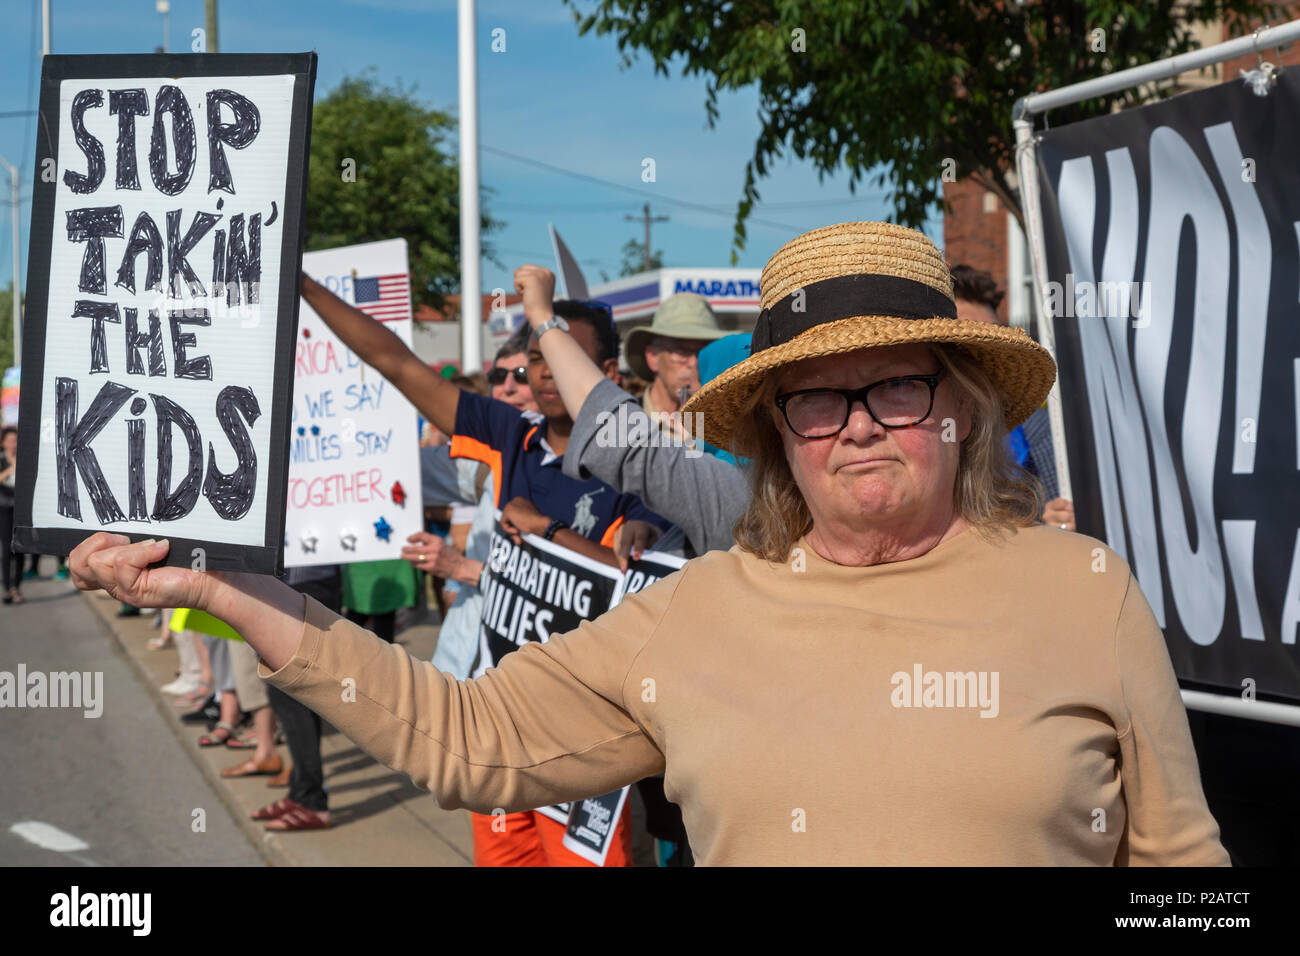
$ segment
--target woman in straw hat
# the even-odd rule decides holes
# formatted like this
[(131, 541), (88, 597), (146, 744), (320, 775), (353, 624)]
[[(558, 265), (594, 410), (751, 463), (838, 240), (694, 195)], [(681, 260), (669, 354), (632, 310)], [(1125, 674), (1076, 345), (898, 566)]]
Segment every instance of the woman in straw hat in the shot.
[[(668, 797), (680, 804), (698, 861), (709, 864), (1227, 864), (1202, 792), (1184, 710), (1159, 627), (1125, 563), (1096, 540), (1039, 525), (1036, 489), (1008, 464), (1003, 436), (1039, 405), (1055, 377), (1051, 357), (1020, 331), (956, 320), (947, 268), (931, 241), (917, 232), (882, 223), (850, 223), (812, 231), (784, 245), (765, 267), (751, 357), (700, 389), (686, 409), (704, 413), (706, 440), (752, 459), (753, 499), (730, 552), (711, 552), (573, 632), (522, 648), (475, 682), (457, 682), (267, 577), (148, 567), (168, 546), (99, 533), (73, 552), (75, 582), (140, 606), (201, 606), (234, 625), (262, 656), (263, 676), (315, 710), (382, 762), (431, 790), (444, 807), (512, 811), (600, 794), (664, 770)], [(342, 679), (356, 680), (354, 700), (342, 702)]]

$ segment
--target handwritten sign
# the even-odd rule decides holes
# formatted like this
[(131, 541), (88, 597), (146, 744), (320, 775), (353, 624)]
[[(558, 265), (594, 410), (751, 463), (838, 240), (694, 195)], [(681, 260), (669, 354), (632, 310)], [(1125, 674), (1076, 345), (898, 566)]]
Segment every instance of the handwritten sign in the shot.
[(20, 462), (15, 540), (21, 550), (65, 554), (96, 529), (172, 540), (168, 564), (268, 572), (280, 570), (305, 177), (315, 55), (213, 55), (50, 56), (44, 62), (32, 219), (28, 310), (19, 419), (25, 453)]
[[(285, 566), (353, 562), (397, 558), (409, 534), (423, 530), (418, 413), (404, 396), (336, 338), (310, 306), (303, 301), (295, 350), (295, 384), (292, 419), (285, 547)], [(303, 270), (348, 302), (382, 322), (407, 345), (411, 344), (412, 318), (406, 241), (397, 239), (304, 254)]]

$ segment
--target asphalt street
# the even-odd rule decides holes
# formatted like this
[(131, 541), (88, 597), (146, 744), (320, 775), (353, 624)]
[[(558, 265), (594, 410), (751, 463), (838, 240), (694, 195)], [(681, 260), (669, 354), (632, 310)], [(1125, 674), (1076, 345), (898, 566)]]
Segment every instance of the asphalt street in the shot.
[[(160, 714), (158, 696), (145, 687), (105, 626), (67, 580), (24, 581), (24, 604), (0, 607), (0, 865), (88, 866), (157, 865), (265, 865), (265, 859), (255, 850)], [(34, 702), (32, 688), (43, 681), (31, 675), (80, 672), (87, 696), (78, 707), (48, 706), (66, 701), (70, 694), (47, 693), (46, 707), (16, 706)], [(27, 673), (26, 687), (14, 687), (21, 665)], [(99, 716), (86, 716), (88, 702), (103, 710)], [(5, 681), (17, 693), (5, 694)], [(98, 681), (103, 693), (93, 695)]]

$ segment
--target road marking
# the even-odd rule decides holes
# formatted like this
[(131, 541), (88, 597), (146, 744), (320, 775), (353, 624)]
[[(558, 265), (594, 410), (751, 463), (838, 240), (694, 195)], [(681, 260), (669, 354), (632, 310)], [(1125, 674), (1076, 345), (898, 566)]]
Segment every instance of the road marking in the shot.
[(25, 821), (11, 826), (10, 832), (39, 847), (56, 852), (65, 853), (72, 853), (90, 849), (89, 845), (80, 839), (49, 824), (37, 821)]

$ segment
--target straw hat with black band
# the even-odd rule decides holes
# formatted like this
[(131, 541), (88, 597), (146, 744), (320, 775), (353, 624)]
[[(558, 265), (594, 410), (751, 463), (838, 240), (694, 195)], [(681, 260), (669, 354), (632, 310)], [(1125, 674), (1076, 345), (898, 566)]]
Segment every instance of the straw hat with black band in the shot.
[(1024, 421), (1045, 399), (1055, 379), (1055, 364), (1049, 353), (1020, 329), (957, 319), (949, 270), (935, 243), (918, 231), (883, 222), (851, 222), (816, 229), (787, 242), (768, 260), (760, 279), (761, 311), (752, 335), (750, 357), (719, 375), (691, 397), (682, 412), (703, 414), (703, 439), (732, 452), (733, 426), (753, 395), (774, 372), (801, 360), (869, 348), (917, 343), (945, 343), (963, 348), (985, 370), (998, 390), (1008, 431)]

